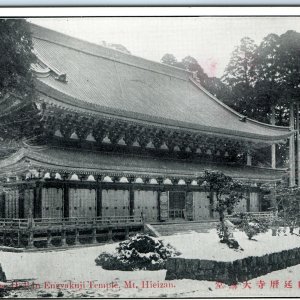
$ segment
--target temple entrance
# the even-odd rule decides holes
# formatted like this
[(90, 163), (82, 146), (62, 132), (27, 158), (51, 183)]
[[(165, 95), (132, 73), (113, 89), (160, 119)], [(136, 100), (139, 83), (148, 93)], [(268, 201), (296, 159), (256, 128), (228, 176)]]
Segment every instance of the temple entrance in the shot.
[(186, 193), (181, 191), (170, 191), (169, 194), (169, 218), (172, 219), (180, 218), (181, 219), (185, 219), (186, 217), (186, 213), (185, 209), (186, 203)]

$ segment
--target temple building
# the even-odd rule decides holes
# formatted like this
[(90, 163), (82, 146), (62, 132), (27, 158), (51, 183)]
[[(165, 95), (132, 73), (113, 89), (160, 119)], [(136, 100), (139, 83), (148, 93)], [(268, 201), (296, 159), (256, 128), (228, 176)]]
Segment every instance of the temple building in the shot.
[(214, 195), (210, 195), (200, 183), (199, 178), (205, 170), (220, 171), (234, 178), (252, 184), (246, 192), (249, 197), (238, 204), (236, 211), (258, 212), (264, 209), (259, 186), (264, 183), (280, 181), (287, 171), (274, 167), (265, 167), (255, 163), (255, 155), (262, 149), (285, 141), (294, 133), (290, 129), (257, 122), (239, 114), (214, 97), (200, 85), (193, 73), (138, 57), (71, 37), (36, 25), (31, 25), (35, 53), (38, 61), (32, 66), (35, 76), (37, 95), (33, 105), (38, 112), (38, 118), (31, 122), (32, 131), (37, 133), (34, 142), (24, 144), (20, 150), (0, 162), (0, 170), (3, 180), (4, 192), (0, 202), (2, 219), (50, 219), (140, 217), (148, 224), (173, 219), (204, 220), (216, 217), (213, 207)]

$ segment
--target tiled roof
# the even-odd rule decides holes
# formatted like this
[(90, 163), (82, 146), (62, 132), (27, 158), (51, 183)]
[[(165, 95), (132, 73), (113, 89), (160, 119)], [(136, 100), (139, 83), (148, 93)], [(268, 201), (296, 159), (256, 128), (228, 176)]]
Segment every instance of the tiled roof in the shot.
[(38, 78), (37, 90), (51, 97), (62, 106), (72, 106), (77, 109), (90, 110), (94, 112), (111, 114), (115, 117), (125, 117), (165, 125), (216, 133), (221, 133), (229, 135), (266, 141), (278, 141), (285, 138), (291, 134), (288, 128), (278, 127), (257, 122), (249, 119), (245, 122), (240, 121), (241, 116), (216, 99), (191, 79), (191, 73), (183, 70), (147, 60), (111, 49), (84, 41), (32, 24), (34, 47), (38, 55), (47, 65), (50, 69), (54, 69), (56, 73), (66, 74), (67, 82), (58, 81), (52, 76)]
[(285, 174), (285, 170), (278, 170), (263, 168), (243, 166), (186, 161), (182, 160), (181, 161), (175, 160), (123, 154), (97, 152), (75, 149), (69, 149), (50, 147), (45, 147), (40, 149), (27, 149), (23, 148), (9, 158), (0, 162), (1, 173), (7, 176), (12, 175), (30, 168), (41, 168), (48, 171), (59, 172), (94, 174), (108, 174), (122, 176), (127, 175), (175, 177), (184, 177), (194, 178), (198, 177), (203, 171), (208, 169), (220, 171), (235, 178), (247, 180), (270, 181), (278, 180)]

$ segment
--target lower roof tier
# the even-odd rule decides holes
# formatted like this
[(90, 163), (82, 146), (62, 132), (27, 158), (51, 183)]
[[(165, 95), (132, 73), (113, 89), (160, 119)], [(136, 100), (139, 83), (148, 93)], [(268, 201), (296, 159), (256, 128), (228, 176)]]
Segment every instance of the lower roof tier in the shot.
[(72, 175), (72, 174), (83, 175), (98, 175), (122, 177), (122, 176), (129, 177), (155, 178), (186, 179), (195, 179), (203, 174), (204, 170), (220, 171), (236, 179), (248, 181), (269, 182), (281, 180), (286, 173), (286, 170), (255, 167), (229, 164), (218, 164), (210, 162), (199, 162), (183, 160), (175, 160), (133, 155), (99, 152), (75, 149), (71, 149), (44, 146), (42, 147), (34, 147), (22, 148), (10, 157), (0, 161), (1, 177), (10, 177), (23, 175), (30, 170), (38, 170), (44, 174), (48, 172)]

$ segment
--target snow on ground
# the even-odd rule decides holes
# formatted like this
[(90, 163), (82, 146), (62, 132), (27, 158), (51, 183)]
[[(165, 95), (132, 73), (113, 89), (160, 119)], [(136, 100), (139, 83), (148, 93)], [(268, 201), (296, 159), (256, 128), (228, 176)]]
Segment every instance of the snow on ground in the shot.
[(221, 261), (230, 261), (243, 258), (249, 256), (261, 256), (273, 252), (279, 252), (283, 250), (300, 247), (300, 237), (296, 235), (290, 235), (288, 232), (286, 235), (282, 234), (279, 236), (272, 236), (271, 230), (264, 234), (259, 234), (253, 238), (258, 241), (249, 240), (245, 233), (238, 231), (234, 231), (234, 237), (239, 243), (244, 250), (240, 252), (230, 249), (227, 245), (220, 243), (215, 228), (208, 233), (202, 233), (190, 232), (189, 234), (168, 236), (164, 237), (164, 240), (174, 246), (176, 249), (182, 253), (181, 257), (190, 258), (197, 258)]
[[(40, 288), (14, 291), (10, 296), (27, 297), (39, 297), (49, 292), (56, 297), (59, 289), (63, 292), (64, 297), (173, 297), (208, 297), (279, 296), (299, 296), (300, 265), (277, 271), (249, 281), (251, 288), (246, 287), (242, 283), (233, 288), (226, 285), (220, 287), (214, 282), (191, 280), (182, 280), (164, 281), (166, 271), (139, 271), (129, 272), (104, 270), (95, 264), (94, 260), (103, 251), (113, 252), (117, 243), (98, 246), (57, 251), (22, 253), (0, 252), (0, 262), (9, 280), (16, 279), (26, 279), (40, 285)], [(207, 233), (193, 233), (162, 237), (165, 241), (170, 243), (183, 253), (184, 257), (200, 257), (204, 259), (212, 258), (226, 260), (236, 259), (250, 255), (262, 255), (267, 252), (276, 251), (300, 246), (300, 237), (288, 236), (275, 237), (271, 236), (271, 232), (257, 237), (257, 241), (248, 241), (244, 234), (237, 232), (233, 233), (245, 251), (240, 253), (228, 248), (224, 245), (220, 244), (215, 231)], [(165, 283), (167, 287), (163, 288), (142, 288), (142, 281)], [(70, 280), (74, 286), (66, 289), (62, 288), (49, 288), (49, 283), (70, 284)], [(102, 284), (114, 283), (114, 287), (110, 286), (90, 287), (91, 282)], [(278, 288), (270, 288), (271, 280), (278, 280)], [(137, 286), (127, 287), (125, 281), (132, 281)]]

